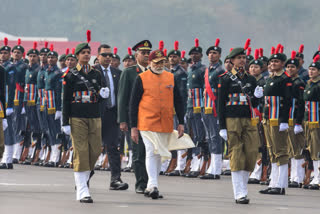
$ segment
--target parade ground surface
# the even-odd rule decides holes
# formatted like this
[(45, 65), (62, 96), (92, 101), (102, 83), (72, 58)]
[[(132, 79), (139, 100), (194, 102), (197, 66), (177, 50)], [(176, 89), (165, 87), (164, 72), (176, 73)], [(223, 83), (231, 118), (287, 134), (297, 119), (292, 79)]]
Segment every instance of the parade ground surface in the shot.
[(261, 189), (266, 187), (259, 185), (249, 185), (249, 197), (251, 200), (249, 205), (239, 205), (234, 203), (230, 176), (222, 176), (222, 180), (201, 180), (197, 178), (170, 177), (160, 176), (160, 185), (159, 189), (164, 196), (164, 199), (154, 200), (145, 197), (135, 193), (134, 188), (135, 177), (133, 173), (122, 173), (122, 180), (129, 183), (129, 190), (125, 191), (109, 191), (108, 186), (111, 172), (97, 171), (90, 184), (90, 191), (94, 201), (94, 204), (81, 204), (75, 200), (74, 179), (72, 169), (47, 168), (30, 166), (15, 165), (15, 170), (0, 170), (0, 213), (21, 214), (19, 213), (30, 214), (67, 214), (76, 213), (80, 214), (109, 213), (149, 213), (154, 214), (159, 213), (163, 214), (174, 213), (191, 213), (195, 214), (202, 213), (221, 213), (225, 214), (232, 213), (255, 213), (259, 214), (268, 213), (317, 213), (320, 209), (320, 191), (305, 190), (303, 189), (287, 189), (287, 196), (280, 196), (262, 195), (257, 192)]

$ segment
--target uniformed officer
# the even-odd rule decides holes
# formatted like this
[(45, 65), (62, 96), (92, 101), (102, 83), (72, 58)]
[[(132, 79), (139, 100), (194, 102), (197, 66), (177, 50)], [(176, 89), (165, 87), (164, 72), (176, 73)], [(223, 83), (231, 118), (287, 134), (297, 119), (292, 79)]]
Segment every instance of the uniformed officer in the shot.
[(304, 61), (304, 53), (303, 55), (304, 50), (304, 46), (302, 43), (299, 48), (299, 50), (296, 54), (296, 60), (297, 58), (299, 62), (298, 71), (299, 77), (306, 83), (309, 79), (308, 70), (303, 67)]
[[(4, 45), (0, 49), (0, 58), (3, 66), (6, 72), (5, 77), (6, 75), (5, 87), (5, 102), (2, 103), (6, 110), (6, 118), (8, 127), (4, 131), (4, 144), (4, 151), (2, 160), (0, 165), (0, 169), (13, 169), (13, 157), (15, 140), (15, 136), (13, 124), (13, 108), (14, 104), (15, 86), (16, 88), (15, 79), (15, 68), (13, 64), (10, 60), (10, 53), (11, 49), (8, 45), (8, 39), (4, 37)], [(0, 151), (0, 155), (2, 155), (2, 151)], [(5, 80), (1, 79), (1, 82)]]
[(49, 162), (45, 163), (44, 166), (49, 167), (53, 167), (57, 166), (59, 161), (60, 155), (58, 147), (61, 143), (61, 139), (56, 139), (57, 134), (61, 132), (61, 127), (60, 120), (62, 115), (61, 110), (62, 77), (62, 73), (57, 65), (58, 57), (58, 53), (53, 50), (53, 46), (51, 43), (50, 51), (47, 55), (48, 61), (48, 67), (45, 73), (45, 97), (46, 101), (45, 108), (45, 116), (48, 123), (49, 130), (49, 134), (48, 138), (50, 143), (51, 151)]
[[(251, 184), (259, 184), (261, 179), (261, 181), (266, 181), (267, 179), (267, 171), (269, 163), (267, 154), (267, 150), (264, 133), (263, 127), (261, 121), (262, 118), (261, 115), (263, 113), (264, 99), (263, 97), (259, 99), (259, 104), (257, 107), (257, 111), (254, 111), (259, 114), (259, 118), (260, 120), (258, 124), (259, 138), (259, 151), (261, 152), (261, 156), (259, 153), (255, 167), (253, 171), (250, 175), (248, 183)], [(262, 74), (263, 62), (259, 58), (260, 50), (256, 48), (254, 55), (254, 59), (250, 61), (249, 66), (249, 73), (256, 78), (257, 84), (259, 86), (263, 88), (265, 84), (265, 80)]]
[[(137, 75), (147, 70), (148, 63), (148, 59), (152, 46), (149, 40), (143, 40), (135, 45), (132, 49), (136, 52), (135, 57), (138, 64), (125, 69), (122, 73), (119, 81), (118, 100), (118, 122), (120, 123), (120, 127), (121, 131), (127, 131), (131, 132), (128, 125), (129, 121), (129, 108), (130, 96), (133, 86), (135, 80)], [(136, 178), (135, 191), (139, 194), (143, 194), (147, 186), (148, 178), (145, 165), (145, 148), (141, 138), (140, 139), (138, 144), (133, 143), (133, 166)]]
[[(6, 71), (4, 67), (2, 66), (0, 66), (0, 158), (2, 158), (2, 156), (4, 149), (4, 133), (3, 133), (7, 128), (8, 126), (6, 118), (6, 107), (5, 103), (6, 97), (5, 99), (6, 94), (5, 89), (6, 91), (6, 82), (5, 84), (6, 78)], [(3, 168), (1, 165), (0, 168)], [(7, 166), (6, 168), (8, 168)]]
[(180, 66), (186, 71), (188, 71), (189, 64), (187, 58), (185, 58), (185, 54), (186, 52), (187, 51), (183, 50), (181, 52), (181, 57)]
[(305, 145), (305, 141), (304, 132), (302, 124), (305, 108), (303, 97), (303, 93), (305, 88), (305, 84), (303, 80), (299, 76), (298, 70), (299, 64), (299, 60), (296, 56), (296, 52), (292, 51), (290, 60), (289, 58), (285, 64), (286, 68), (286, 72), (291, 76), (292, 82), (292, 102), (289, 114), (289, 154), (291, 159), (291, 163), (290, 182), (288, 186), (289, 187), (297, 188), (301, 187), (305, 176), (305, 170), (303, 166), (304, 162), (304, 158), (302, 154), (302, 149), (303, 151)]
[(266, 79), (269, 77), (268, 64), (268, 59), (265, 55), (264, 57), (264, 52), (263, 48), (260, 48), (259, 51), (260, 57), (259, 59), (263, 62), (262, 71), (261, 73), (265, 80)]
[(46, 118), (45, 108), (46, 104), (45, 91), (45, 74), (47, 69), (49, 65), (48, 66), (47, 54), (51, 51), (48, 47), (48, 42), (44, 42), (44, 47), (40, 49), (39, 55), (40, 63), (40, 70), (38, 71), (37, 80), (37, 93), (38, 91), (37, 98), (37, 113), (40, 126), (41, 138), (41, 150), (39, 156), (40, 161), (37, 160), (37, 156), (35, 157), (33, 165), (42, 165), (48, 162), (50, 158), (50, 152), (49, 131), (48, 122)]
[[(25, 137), (21, 135), (25, 129), (25, 109), (23, 106), (24, 93), (25, 81), (25, 74), (27, 69), (27, 65), (23, 59), (23, 55), (25, 51), (21, 44), (21, 39), (18, 39), (18, 44), (12, 48), (11, 52), (12, 52), (13, 63), (15, 67), (16, 71), (15, 77), (16, 85), (14, 99), (14, 103), (13, 126), (15, 134), (15, 141), (13, 159), (14, 157), (13, 163), (17, 163), (20, 158), (21, 152), (23, 148), (22, 145)], [(23, 156), (26, 156), (28, 150), (25, 150)]]
[(319, 190), (320, 178), (319, 168), (320, 166), (320, 146), (319, 141), (320, 137), (319, 118), (320, 87), (320, 65), (319, 58), (320, 60), (320, 55), (314, 56), (313, 62), (309, 67), (309, 74), (310, 80), (309, 80), (305, 89), (303, 97), (305, 102), (305, 107), (306, 107), (305, 111), (306, 130), (306, 134), (308, 149), (310, 153), (313, 163), (314, 173), (314, 177), (311, 183), (304, 188), (312, 189), (315, 190)]
[(76, 67), (68, 72), (64, 78), (63, 87), (63, 118), (62, 129), (65, 134), (69, 135), (71, 134), (73, 150), (74, 174), (77, 193), (77, 199), (82, 203), (94, 203), (89, 192), (89, 181), (94, 172), (94, 166), (101, 151), (101, 128), (100, 107), (99, 103), (102, 98), (107, 98), (109, 94), (109, 88), (102, 88), (102, 74), (88, 64), (91, 56), (91, 48), (89, 45), (91, 38), (91, 34), (89, 30), (87, 33), (87, 39), (88, 43), (82, 43), (78, 45), (75, 50), (75, 53), (78, 59), (78, 63)]
[(205, 151), (200, 149), (206, 147), (205, 139), (205, 133), (204, 126), (202, 120), (201, 113), (203, 106), (203, 96), (204, 78), (206, 66), (201, 63), (202, 56), (202, 49), (199, 45), (199, 41), (196, 37), (195, 41), (195, 45), (189, 52), (190, 57), (192, 60), (192, 64), (188, 73), (188, 92), (187, 117), (188, 121), (191, 125), (193, 136), (193, 140), (195, 143), (196, 147), (192, 149), (192, 154), (191, 171), (184, 176), (191, 178), (198, 177), (200, 173), (200, 154)]
[(118, 48), (116, 47), (114, 47), (113, 52), (111, 63), (111, 66), (117, 69), (119, 69), (120, 63), (121, 63), (120, 59), (121, 60), (119, 55), (117, 54), (118, 52)]
[[(26, 73), (25, 82), (24, 104), (26, 112), (26, 123), (25, 138), (24, 145), (27, 151), (29, 151), (30, 146), (32, 143), (32, 138), (36, 139), (37, 143), (31, 147), (36, 149), (36, 157), (40, 153), (41, 147), (41, 137), (40, 126), (37, 114), (36, 106), (37, 96), (37, 79), (38, 73), (40, 69), (40, 65), (38, 64), (39, 60), (38, 55), (39, 57), (39, 52), (37, 49), (37, 42), (34, 42), (34, 46), (27, 53), (29, 60), (29, 64)], [(26, 160), (22, 163), (27, 165), (31, 164), (31, 161)], [(22, 160), (26, 159), (23, 156), (21, 159)]]
[(229, 55), (231, 61), (234, 66), (232, 70), (221, 75), (218, 87), (218, 111), (220, 130), (219, 134), (224, 140), (228, 141), (228, 148), (230, 160), (231, 171), (234, 196), (236, 203), (245, 204), (249, 204), (247, 185), (249, 174), (254, 168), (258, 151), (258, 144), (256, 140), (258, 138), (257, 127), (257, 119), (253, 109), (258, 105), (258, 98), (263, 97), (263, 91), (261, 87), (256, 87), (256, 81), (254, 77), (250, 75), (245, 71), (246, 55), (245, 50), (247, 50), (249, 44), (248, 39), (244, 48), (234, 48)]
[(286, 60), (286, 56), (280, 51), (281, 45), (279, 44), (276, 49), (275, 53), (269, 59), (271, 76), (266, 80), (266, 84), (264, 88), (265, 103), (264, 112), (264, 128), (272, 167), (270, 176), (271, 180), (268, 188), (260, 191), (263, 194), (285, 194), (285, 190), (288, 186), (288, 164), (289, 160), (288, 147), (288, 131), (289, 127), (288, 123), (290, 106), (292, 101), (292, 81), (290, 75), (283, 70)]
[[(187, 91), (187, 72), (183, 69), (181, 65), (179, 65), (181, 58), (181, 52), (179, 49), (179, 42), (175, 41), (174, 45), (174, 49), (170, 50), (168, 53), (168, 58), (170, 65), (170, 70), (174, 75), (175, 82), (182, 98), (182, 102), (184, 106), (184, 109), (186, 109), (187, 105), (188, 92)], [(186, 157), (183, 157), (183, 154), (187, 151), (183, 150), (180, 150), (176, 151), (172, 151), (172, 157), (171, 161), (169, 165), (168, 171), (165, 175), (172, 176), (179, 176), (182, 174), (186, 164)], [(174, 120), (174, 129), (177, 130), (179, 124), (178, 119), (178, 118), (175, 111)], [(170, 166), (172, 166), (173, 170), (171, 170)], [(183, 115), (185, 115), (185, 112), (183, 112)], [(186, 133), (186, 128), (185, 131)]]
[(220, 40), (221, 39), (217, 38), (214, 46), (209, 47), (206, 52), (210, 63), (207, 69), (205, 74), (204, 97), (204, 110), (202, 113), (203, 121), (205, 126), (206, 134), (207, 139), (209, 147), (209, 151), (211, 156), (211, 161), (210, 166), (207, 171), (205, 175), (200, 177), (202, 179), (219, 179), (222, 171), (222, 140), (219, 134), (219, 127), (217, 113), (217, 92), (219, 80), (219, 76), (225, 72), (220, 62), (221, 54), (222, 50), (219, 46)]

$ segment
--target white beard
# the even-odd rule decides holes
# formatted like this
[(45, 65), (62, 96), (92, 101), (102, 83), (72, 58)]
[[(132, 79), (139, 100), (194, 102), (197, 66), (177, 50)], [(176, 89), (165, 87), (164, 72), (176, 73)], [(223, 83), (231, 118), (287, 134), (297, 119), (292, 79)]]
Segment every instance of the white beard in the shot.
[(162, 68), (159, 69), (151, 68), (153, 72), (157, 74), (161, 74), (162, 73), (164, 69)]

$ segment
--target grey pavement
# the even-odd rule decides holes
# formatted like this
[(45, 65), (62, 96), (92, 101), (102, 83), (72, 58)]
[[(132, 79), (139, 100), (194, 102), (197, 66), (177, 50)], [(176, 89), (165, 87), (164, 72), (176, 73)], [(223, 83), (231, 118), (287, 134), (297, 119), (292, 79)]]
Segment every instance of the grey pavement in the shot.
[(249, 205), (239, 205), (234, 202), (230, 176), (222, 176), (222, 180), (201, 180), (197, 178), (189, 178), (160, 176), (160, 183), (159, 190), (164, 195), (164, 199), (156, 200), (146, 198), (142, 195), (137, 195), (134, 190), (134, 186), (135, 178), (133, 173), (122, 173), (122, 180), (129, 183), (129, 190), (125, 191), (109, 191), (108, 186), (111, 172), (97, 171), (90, 183), (90, 192), (94, 202), (93, 204), (81, 204), (75, 200), (74, 179), (72, 169), (47, 168), (32, 166), (28, 166), (14, 165), (14, 170), (0, 170), (0, 213), (3, 214), (39, 214), (65, 214), (76, 213), (80, 214), (111, 213), (124, 213), (128, 214), (139, 213), (167, 213), (184, 213), (200, 214), (213, 213), (257, 213), (262, 214), (266, 213), (270, 214), (281, 213), (318, 213), (320, 210), (320, 191), (316, 191), (300, 189), (288, 189), (285, 196), (262, 195), (257, 192), (266, 186), (254, 185), (249, 185), (249, 197), (251, 200)]

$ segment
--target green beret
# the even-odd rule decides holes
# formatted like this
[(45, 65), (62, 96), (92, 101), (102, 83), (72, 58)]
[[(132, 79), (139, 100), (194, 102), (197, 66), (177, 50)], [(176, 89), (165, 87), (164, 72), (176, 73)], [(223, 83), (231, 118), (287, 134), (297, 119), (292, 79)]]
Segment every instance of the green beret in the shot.
[(269, 61), (271, 61), (273, 59), (278, 59), (284, 62), (288, 59), (287, 58), (285, 54), (281, 53), (276, 53), (278, 54), (274, 54), (270, 56)]
[(56, 56), (58, 59), (58, 53), (54, 51), (49, 51), (51, 52), (47, 53), (47, 56)]
[(114, 54), (113, 53), (112, 58), (118, 59), (120, 62), (120, 56), (116, 54)]
[(224, 64), (226, 61), (226, 60), (230, 59), (229, 55), (227, 55), (224, 60)]
[(246, 53), (244, 49), (245, 48), (242, 48), (238, 47), (240, 48), (235, 48), (231, 51), (229, 55), (228, 55), (230, 59), (233, 58), (234, 58), (239, 55), (245, 55)]
[(296, 57), (300, 57), (300, 58), (304, 59), (304, 54), (303, 53), (299, 53), (299, 51), (296, 55)]
[(30, 54), (34, 54), (39, 55), (39, 51), (36, 49), (31, 49), (27, 52), (27, 56)]
[(320, 69), (320, 62), (315, 62), (311, 63), (309, 67), (314, 67), (318, 69), (319, 71)]
[(0, 49), (0, 51), (4, 51), (2, 50), (10, 52), (11, 50), (12, 49), (8, 46), (2, 46)]
[(262, 68), (263, 64), (264, 63), (260, 60), (258, 59), (256, 60), (254, 59), (249, 62), (249, 66), (253, 64), (258, 65)]
[(123, 62), (127, 59), (131, 59), (135, 61), (135, 59), (134, 55), (130, 55), (129, 54), (125, 55), (125, 56), (122, 61)]
[(170, 50), (167, 55), (168, 58), (170, 55), (176, 55), (180, 57), (181, 57), (181, 53), (180, 50), (176, 50), (172, 49), (174, 50)]
[(77, 55), (84, 49), (90, 49), (91, 51), (91, 49), (88, 43), (83, 43), (79, 44), (76, 46), (75, 53)]
[(299, 65), (299, 60), (295, 58), (296, 59), (291, 59), (291, 58), (287, 60), (285, 64), (285, 67), (290, 64), (292, 64), (296, 66), (297, 68)]
[(263, 56), (259, 58), (260, 60), (264, 62), (268, 62), (269, 59), (265, 56)]
[(69, 53), (71, 54), (69, 54), (65, 56), (65, 60), (67, 60), (67, 58), (71, 57), (77, 59), (76, 55)]
[(219, 52), (221, 55), (222, 49), (220, 47), (216, 46), (212, 46), (208, 48), (206, 52), (206, 55), (208, 55), (211, 50), (213, 50)]
[(189, 50), (189, 54), (190, 56), (192, 52), (197, 52), (202, 54), (202, 49), (199, 45), (199, 47), (192, 47), (190, 51)]
[(23, 54), (25, 50), (24, 49), (21, 45), (17, 45), (12, 48), (12, 52), (15, 50), (20, 50)]
[(60, 54), (59, 61), (64, 61), (66, 58), (66, 54), (62, 54), (61, 56)]
[(255, 58), (251, 55), (247, 55), (246, 58), (248, 62), (249, 60), (249, 62), (253, 60)]
[(46, 47), (42, 48), (40, 51), (40, 55), (42, 53), (49, 53), (50, 51), (50, 49), (48, 48), (44, 48)]

